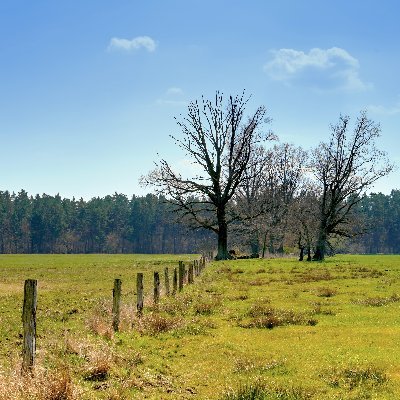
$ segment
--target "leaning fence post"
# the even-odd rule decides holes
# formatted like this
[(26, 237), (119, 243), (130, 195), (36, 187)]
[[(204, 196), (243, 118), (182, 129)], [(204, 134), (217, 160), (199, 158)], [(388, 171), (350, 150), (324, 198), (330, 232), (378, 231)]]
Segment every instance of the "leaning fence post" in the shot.
[(34, 366), (36, 346), (36, 320), (37, 298), (37, 280), (29, 279), (25, 281), (24, 288), (24, 294), (22, 318), (23, 326), (23, 332), (22, 371), (23, 373), (30, 372)]
[(182, 291), (183, 289), (183, 285), (185, 272), (185, 268), (183, 262), (184, 261), (179, 261), (179, 291)]
[(113, 296), (113, 305), (112, 309), (113, 323), (113, 328), (114, 332), (118, 332), (119, 329), (120, 315), (121, 291), (121, 289), (122, 283), (120, 279), (115, 279), (114, 281)]
[(143, 273), (137, 273), (137, 313), (139, 317), (142, 315), (143, 309)]
[(177, 291), (178, 283), (178, 273), (177, 268), (174, 268), (173, 279), (173, 289), (172, 294), (175, 295)]
[(154, 294), (153, 298), (154, 300), (154, 304), (158, 304), (160, 296), (160, 283), (159, 272), (154, 272)]
[(169, 271), (167, 266), (164, 270), (164, 274), (165, 288), (165, 292), (168, 297), (170, 294), (170, 288), (169, 275)]

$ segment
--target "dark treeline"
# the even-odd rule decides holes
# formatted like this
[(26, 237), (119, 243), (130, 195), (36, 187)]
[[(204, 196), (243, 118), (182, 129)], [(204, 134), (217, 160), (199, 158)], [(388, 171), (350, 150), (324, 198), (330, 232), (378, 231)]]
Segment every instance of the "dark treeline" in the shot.
[[(215, 238), (206, 230), (189, 230), (182, 224), (176, 222), (170, 206), (164, 198), (149, 194), (142, 197), (134, 196), (130, 199), (122, 194), (116, 194), (102, 198), (97, 197), (87, 201), (62, 198), (58, 195), (54, 196), (46, 195), (31, 197), (23, 190), (16, 194), (0, 190), (0, 253), (191, 253), (213, 248)], [(374, 253), (400, 253), (400, 190), (394, 190), (388, 195), (380, 193), (367, 195), (358, 205), (357, 214), (365, 229), (366, 233), (342, 245), (338, 250), (343, 252)], [(291, 231), (289, 223), (283, 236), (283, 243), (287, 249), (296, 247), (296, 238)], [(234, 232), (231, 239), (233, 243), (238, 242)]]
[(62, 198), (58, 195), (52, 196), (44, 194), (33, 197), (23, 190), (16, 194), (0, 190), (0, 253), (189, 253), (202, 251), (209, 236), (208, 232), (187, 231), (182, 224), (175, 223), (168, 204), (160, 197), (151, 194), (141, 197), (134, 196), (130, 199), (122, 194), (116, 194), (102, 198), (97, 197), (87, 201)]
[(385, 253), (400, 254), (400, 190), (392, 190), (389, 196), (381, 193), (373, 193), (365, 197), (361, 202), (357, 211), (360, 215), (360, 219), (364, 221), (366, 233), (356, 238), (353, 243), (345, 250), (360, 253)]

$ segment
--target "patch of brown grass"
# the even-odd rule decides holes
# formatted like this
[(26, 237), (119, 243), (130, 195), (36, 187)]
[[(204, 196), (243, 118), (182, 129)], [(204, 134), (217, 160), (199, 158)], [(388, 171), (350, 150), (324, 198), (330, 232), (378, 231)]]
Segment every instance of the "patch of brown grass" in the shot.
[(179, 317), (163, 315), (155, 312), (151, 312), (142, 316), (142, 317), (137, 319), (134, 323), (134, 328), (142, 334), (146, 334), (152, 336), (158, 335), (158, 334), (175, 330), (182, 327), (184, 324), (183, 318)]
[(19, 370), (4, 372), (0, 372), (0, 400), (78, 400), (80, 397), (80, 391), (73, 385), (69, 370), (64, 368), (51, 371), (36, 367), (32, 375), (22, 376)]

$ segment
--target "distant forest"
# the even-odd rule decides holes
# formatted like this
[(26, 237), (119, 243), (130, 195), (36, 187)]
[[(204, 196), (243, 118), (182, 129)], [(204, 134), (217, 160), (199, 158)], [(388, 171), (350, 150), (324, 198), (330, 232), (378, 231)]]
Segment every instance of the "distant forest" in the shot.
[[(175, 216), (165, 198), (149, 194), (141, 197), (134, 196), (130, 199), (122, 194), (117, 194), (93, 198), (88, 201), (62, 198), (58, 195), (54, 196), (46, 195), (29, 196), (23, 189), (17, 194), (0, 190), (0, 253), (193, 253), (212, 249), (215, 244), (215, 237), (207, 230), (192, 230), (175, 220)], [(338, 249), (342, 252), (373, 253), (400, 253), (400, 190), (393, 190), (389, 196), (381, 193), (367, 195), (358, 205), (356, 212), (359, 220), (363, 222), (366, 233), (343, 243)], [(296, 251), (296, 239), (288, 231), (284, 237), (284, 247), (288, 251)], [(240, 243), (234, 232), (232, 243)]]

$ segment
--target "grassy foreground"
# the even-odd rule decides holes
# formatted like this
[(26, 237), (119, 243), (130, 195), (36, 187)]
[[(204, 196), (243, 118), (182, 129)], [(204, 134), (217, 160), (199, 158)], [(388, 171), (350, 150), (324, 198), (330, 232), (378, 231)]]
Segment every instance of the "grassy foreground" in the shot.
[[(151, 304), (152, 271), (176, 267), (178, 260), (190, 261), (194, 256), (96, 255), (0, 255), (0, 399), (191, 399), (400, 399), (400, 256), (337, 256), (322, 263), (300, 263), (293, 259), (242, 260), (211, 263), (203, 275), (176, 297), (163, 297), (158, 307)], [(24, 378), (20, 376), (22, 282), (28, 278), (38, 279), (38, 315), (37, 366), (33, 377)], [(110, 328), (113, 278), (122, 278), (123, 300), (121, 331), (114, 334)], [(148, 293), (143, 317), (139, 320), (135, 314), (136, 272), (145, 272), (145, 289)]]

